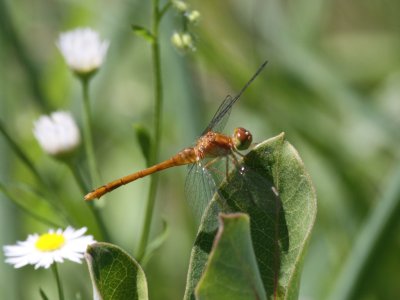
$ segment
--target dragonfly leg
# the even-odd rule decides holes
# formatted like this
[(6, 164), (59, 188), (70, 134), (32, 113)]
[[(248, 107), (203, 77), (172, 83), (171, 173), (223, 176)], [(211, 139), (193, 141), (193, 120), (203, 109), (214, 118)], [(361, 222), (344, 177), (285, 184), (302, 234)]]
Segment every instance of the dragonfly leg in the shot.
[(215, 174), (217, 174), (222, 177), (223, 175), (217, 168), (213, 168), (213, 164), (219, 160), (221, 159), (221, 157), (217, 157), (213, 159), (206, 163), (203, 167), (204, 168), (208, 170), (212, 170)]
[(213, 159), (208, 162), (204, 165), (204, 168), (209, 169), (210, 166), (220, 159), (220, 157), (217, 157)]
[(229, 170), (229, 160), (227, 156), (225, 162), (226, 160), (226, 178), (228, 178)]
[(240, 167), (240, 163), (237, 157), (236, 158), (236, 154), (237, 154), (242, 157), (244, 157), (244, 155), (239, 152), (235, 149), (232, 149), (231, 155), (230, 156), (234, 165), (238, 168), (239, 171), (242, 175), (244, 172), (244, 166)]
[[(220, 157), (216, 157), (205, 164), (203, 167), (208, 174), (210, 169), (211, 171), (212, 169), (213, 174), (220, 177), (221, 178), (223, 178), (223, 173), (217, 168), (215, 168), (214, 163), (215, 163), (222, 158)], [(218, 189), (220, 187), (216, 186), (216, 193), (218, 193), (218, 197), (216, 198), (220, 209), (224, 212), (229, 212), (230, 210), (225, 198), (222, 194)], [(227, 166), (228, 164), (228, 158), (227, 160)], [(210, 172), (209, 176), (212, 176)], [(227, 172), (226, 175), (228, 174)], [(215, 180), (214, 183), (215, 185)]]
[(246, 156), (240, 152), (235, 148), (232, 148), (232, 155), (234, 153), (242, 157), (242, 158)]

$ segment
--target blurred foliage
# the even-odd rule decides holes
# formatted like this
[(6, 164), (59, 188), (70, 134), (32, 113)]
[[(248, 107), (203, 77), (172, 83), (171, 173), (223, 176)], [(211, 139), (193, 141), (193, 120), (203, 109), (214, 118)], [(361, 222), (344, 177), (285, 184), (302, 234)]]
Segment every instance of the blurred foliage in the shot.
[[(268, 58), (268, 66), (235, 107), (226, 132), (239, 125), (252, 131), (257, 142), (284, 131), (288, 139), (299, 151), (313, 179), (318, 195), (319, 211), (303, 273), (300, 298), (325, 299), (332, 290), (349, 253), (365, 223), (375, 211), (391, 181), (399, 160), (400, 130), (400, 2), (392, 0), (334, 1), (311, 0), (261, 1), (192, 1), (188, 2), (201, 13), (201, 22), (193, 28), (197, 50), (184, 56), (176, 52), (168, 41), (179, 21), (173, 11), (168, 12), (161, 26), (162, 69), (165, 94), (163, 117), (164, 126), (161, 157), (166, 158), (192, 142), (199, 135), (226, 94), (238, 91), (261, 62)], [(90, 26), (112, 41), (106, 62), (93, 81), (91, 88), (95, 126), (95, 149), (103, 180), (108, 181), (143, 167), (146, 163), (131, 124), (141, 124), (151, 130), (153, 110), (153, 85), (150, 53), (147, 43), (132, 33), (131, 24), (149, 25), (150, 7), (148, 1), (1, 1), (0, 7), (0, 119), (16, 142), (21, 145), (42, 175), (57, 192), (57, 202), (63, 203), (73, 217), (74, 226), (88, 226), (92, 234), (96, 234), (94, 222), (68, 169), (43, 153), (32, 135), (32, 123), (40, 114), (59, 109), (71, 110), (78, 121), (82, 122), (80, 86), (67, 69), (54, 43), (59, 32), (82, 26)], [(190, 251), (195, 236), (196, 226), (183, 195), (185, 169), (179, 168), (161, 173), (156, 214), (153, 220), (154, 237), (163, 228), (161, 214), (170, 225), (170, 237), (145, 267), (151, 299), (180, 299), (183, 295)], [(393, 299), (400, 295), (399, 218), (390, 218), (374, 246), (354, 288), (354, 299)], [(137, 245), (142, 224), (143, 202), (147, 198), (148, 178), (114, 192), (101, 201), (104, 216), (116, 243), (128, 251), (133, 251)], [(40, 286), (50, 296), (56, 292), (50, 273), (44, 270), (34, 271), (30, 266), (17, 271), (5, 264), (1, 253), (0, 282), (0, 299), (31, 299), (34, 294), (38, 299)], [(34, 232), (42, 232), (48, 228), (15, 208), (2, 194), (0, 200), (0, 245), (12, 244)], [(35, 179), (4, 140), (0, 137), (0, 181), (6, 185), (35, 185)], [(90, 298), (91, 291), (88, 273), (85, 266), (66, 263), (59, 267), (69, 300), (79, 292), (83, 299)]]

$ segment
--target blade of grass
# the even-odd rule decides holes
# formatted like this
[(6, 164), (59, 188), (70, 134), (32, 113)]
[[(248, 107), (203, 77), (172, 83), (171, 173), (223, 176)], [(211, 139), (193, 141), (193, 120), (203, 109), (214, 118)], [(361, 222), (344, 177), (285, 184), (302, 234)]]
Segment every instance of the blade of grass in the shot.
[(400, 162), (394, 170), (390, 177), (386, 186), (383, 190), (384, 194), (370, 214), (360, 232), (351, 251), (344, 264), (328, 299), (354, 299), (353, 297), (358, 294), (358, 290), (359, 284), (367, 274), (367, 267), (377, 254), (377, 247), (385, 236), (386, 233), (397, 219), (400, 213)]
[(25, 153), (22, 149), (14, 140), (8, 132), (5, 127), (2, 121), (0, 119), (0, 131), (3, 136), (9, 145), (10, 147), (19, 158), (34, 175), (38, 180), (39, 182), (43, 184), (44, 183), (43, 179), (40, 174), (37, 170), (33, 163), (30, 159)]
[(36, 102), (46, 113), (52, 110), (49, 105), (46, 97), (40, 84), (40, 76), (39, 71), (32, 59), (29, 55), (27, 49), (24, 45), (18, 34), (13, 21), (12, 16), (9, 9), (8, 9), (6, 1), (0, 1), (0, 38), (2, 37), (5, 44), (10, 46), (10, 52), (14, 52), (16, 57), (19, 61), (21, 66), (25, 72), (28, 80), (29, 87)]
[(48, 225), (52, 227), (63, 227), (62, 225), (54, 222), (48, 219), (37, 214), (31, 210), (22, 205), (16, 200), (5, 186), (5, 185), (0, 182), (0, 192), (1, 192), (12, 202), (22, 211), (34, 219), (44, 224)]

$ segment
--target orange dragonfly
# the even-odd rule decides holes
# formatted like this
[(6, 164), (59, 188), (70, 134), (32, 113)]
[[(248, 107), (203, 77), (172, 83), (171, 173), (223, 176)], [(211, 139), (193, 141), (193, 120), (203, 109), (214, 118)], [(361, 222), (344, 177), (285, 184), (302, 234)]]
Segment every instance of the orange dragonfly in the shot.
[[(221, 133), (227, 121), (233, 106), (247, 88), (266, 66), (267, 62), (266, 60), (235, 97), (227, 96), (218, 109), (210, 123), (198, 139), (193, 147), (185, 148), (169, 159), (145, 169), (136, 172), (110, 182), (88, 193), (84, 198), (86, 201), (99, 198), (105, 194), (123, 185), (165, 169), (177, 166), (191, 164), (190, 170), (186, 182), (187, 195), (191, 196), (191, 191), (200, 180), (203, 184), (199, 189), (202, 194), (207, 194), (203, 198), (209, 199), (200, 199), (206, 201), (210, 200), (216, 185), (214, 177), (210, 174), (211, 166), (217, 161), (224, 157), (227, 158), (226, 163), (226, 175), (228, 171), (229, 158), (231, 158), (234, 164), (238, 165), (238, 161), (236, 154), (243, 156), (239, 151), (248, 149), (252, 142), (252, 136), (249, 131), (241, 127), (236, 128), (232, 136), (225, 135)], [(200, 205), (204, 205), (200, 210), (204, 209), (206, 202)], [(199, 206), (197, 202), (194, 206)], [(199, 180), (198, 175), (202, 176)]]

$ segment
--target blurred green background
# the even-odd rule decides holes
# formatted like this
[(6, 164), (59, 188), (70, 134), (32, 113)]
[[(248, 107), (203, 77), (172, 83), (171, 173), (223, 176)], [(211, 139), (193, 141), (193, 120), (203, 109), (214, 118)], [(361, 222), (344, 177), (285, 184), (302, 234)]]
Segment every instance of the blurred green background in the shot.
[[(400, 2), (393, 0), (324, 1), (320, 0), (274, 1), (192, 1), (188, 4), (201, 13), (201, 22), (191, 30), (196, 37), (196, 51), (181, 56), (170, 43), (170, 36), (180, 24), (175, 12), (170, 10), (161, 23), (161, 59), (164, 88), (163, 131), (161, 158), (165, 159), (195, 140), (227, 94), (235, 94), (265, 59), (269, 60), (268, 66), (234, 108), (225, 132), (242, 125), (252, 131), (256, 141), (262, 141), (285, 130), (288, 139), (298, 150), (314, 182), (318, 197), (318, 214), (303, 273), (300, 295), (301, 299), (324, 299), (331, 295), (339, 279), (343, 281), (354, 268), (342, 269), (352, 263), (346, 260), (352, 252), (361, 232), (366, 237), (373, 235), (371, 222), (382, 224), (366, 261), (356, 275), (352, 299), (394, 299), (400, 295), (400, 222), (396, 176), (399, 165), (400, 125)], [(56, 110), (70, 110), (82, 125), (81, 91), (79, 83), (67, 68), (54, 43), (60, 32), (84, 26), (92, 27), (111, 43), (105, 64), (92, 81), (91, 92), (95, 125), (95, 150), (103, 181), (108, 181), (144, 167), (145, 163), (134, 134), (133, 125), (140, 124), (152, 130), (153, 90), (152, 64), (149, 45), (131, 32), (131, 24), (150, 26), (150, 1), (0, 1), (0, 118), (12, 136), (27, 152), (45, 178), (53, 184), (62, 203), (66, 206), (79, 226), (88, 226), (91, 234), (97, 234), (92, 217), (68, 169), (42, 152), (32, 134), (32, 123), (41, 114)], [(184, 181), (186, 168), (169, 169), (161, 174), (152, 232), (153, 236), (161, 231), (163, 218), (169, 223), (170, 233), (166, 242), (145, 267), (151, 299), (180, 299), (183, 295), (190, 252), (197, 228), (184, 196)], [(104, 217), (116, 243), (131, 253), (137, 248), (149, 180), (143, 179), (114, 192), (101, 201)], [(0, 253), (0, 299), (39, 299), (38, 288), (42, 288), (54, 299), (56, 288), (50, 271), (28, 267), (18, 270), (4, 263), (4, 256)], [(47, 231), (47, 227), (22, 213), (4, 196), (0, 194), (0, 245), (13, 244), (31, 233)], [(11, 188), (36, 184), (34, 179), (0, 135), (0, 182)], [(60, 269), (68, 300), (79, 294), (84, 300), (92, 297), (87, 267), (67, 262)], [(53, 218), (57, 217), (30, 194), (16, 190), (20, 201)], [(391, 196), (394, 200), (388, 215), (375, 216), (378, 206)]]

